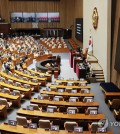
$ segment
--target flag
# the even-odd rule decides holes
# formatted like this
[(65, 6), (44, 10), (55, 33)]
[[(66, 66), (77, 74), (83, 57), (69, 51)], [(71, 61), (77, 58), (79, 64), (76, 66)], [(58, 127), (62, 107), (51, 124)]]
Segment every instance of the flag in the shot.
[(93, 40), (91, 35), (89, 36), (89, 40), (88, 53), (89, 55), (93, 55)]

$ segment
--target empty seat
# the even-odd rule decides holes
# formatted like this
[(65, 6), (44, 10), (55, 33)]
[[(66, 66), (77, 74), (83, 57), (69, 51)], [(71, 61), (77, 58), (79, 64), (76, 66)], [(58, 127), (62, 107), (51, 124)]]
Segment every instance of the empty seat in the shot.
[(55, 101), (63, 101), (64, 100), (63, 96), (54, 96), (53, 99)]
[(25, 75), (26, 74), (30, 74), (30, 72), (26, 70), (24, 70)]
[(88, 84), (84, 83), (79, 83), (79, 86), (86, 86)]
[(62, 82), (55, 82), (54, 85), (62, 85)]
[(32, 82), (38, 83), (38, 80), (36, 79), (31, 79)]
[(65, 130), (70, 131), (74, 131), (74, 127), (78, 126), (78, 123), (74, 122), (66, 121), (64, 124), (64, 126)]
[(64, 89), (58, 89), (58, 92), (62, 92), (60, 93), (64, 92)]
[(50, 107), (51, 110), (52, 108), (54, 112), (57, 112), (57, 106), (53, 106), (49, 105), (47, 107), (47, 111)]
[(37, 105), (39, 104), (31, 104), (29, 105), (33, 107), (33, 110), (40, 110), (39, 106)]
[(74, 84), (74, 82), (69, 82), (68, 81), (67, 86), (73, 86)]
[(84, 97), (83, 100), (83, 102), (93, 102), (94, 100), (94, 98), (92, 97)]
[(2, 90), (3, 93), (11, 94), (10, 89), (9, 88), (5, 88), (3, 89)]
[(88, 124), (88, 130), (92, 133), (96, 133), (98, 128), (99, 127), (98, 122), (93, 122), (90, 124)]
[(21, 87), (21, 83), (17, 82), (15, 82), (14, 85), (20, 87)]
[(21, 92), (17, 90), (13, 90), (13, 94), (17, 96), (20, 96), (20, 98), (24, 98), (25, 95), (20, 93)]
[(85, 110), (85, 114), (90, 114), (90, 111), (93, 110), (98, 111), (98, 107), (88, 107), (86, 111)]
[(0, 77), (1, 81), (6, 83), (6, 79), (4, 77)]
[(84, 78), (80, 78), (80, 81), (84, 81), (85, 79)]
[(108, 100), (108, 105), (110, 109), (114, 109), (118, 110), (120, 107), (120, 99), (114, 99), (111, 101), (112, 100)]
[(36, 76), (36, 74), (31, 72), (31, 76)]
[(113, 113), (116, 120), (119, 121), (120, 121), (120, 108), (118, 111), (114, 109)]
[(8, 79), (7, 84), (13, 85), (13, 80)]
[(65, 92), (71, 93), (72, 88), (67, 88), (66, 87)]
[(38, 99), (45, 99), (49, 100), (50, 98), (48, 94), (40, 94), (39, 96), (38, 94)]
[(50, 126), (50, 120), (44, 120), (40, 119), (39, 122), (39, 128), (50, 129), (51, 124)]
[(14, 77), (18, 78), (20, 77), (16, 74), (12, 74), (14, 75)]
[(31, 88), (29, 84), (24, 84), (23, 87), (29, 89)]
[(75, 102), (79, 101), (79, 97), (70, 97), (69, 100), (69, 102)]
[(81, 93), (87, 94), (85, 93), (90, 93), (90, 90), (88, 89), (81, 89)]
[(28, 81), (30, 80), (26, 77), (23, 77), (23, 80)]
[(68, 115), (69, 114), (73, 114), (78, 113), (78, 108), (76, 107), (68, 107), (67, 110)]
[(0, 101), (2, 105), (6, 105), (7, 109), (8, 108), (12, 105), (12, 102), (7, 102), (7, 99), (3, 98), (0, 98)]
[(77, 89), (73, 89), (72, 88), (71, 93), (77, 93)]
[(50, 90), (56, 92), (57, 92), (57, 88), (53, 87), (51, 87)]
[(27, 118), (26, 117), (18, 116), (16, 117), (17, 123), (17, 124), (23, 126), (27, 126), (28, 125), (27, 120)]

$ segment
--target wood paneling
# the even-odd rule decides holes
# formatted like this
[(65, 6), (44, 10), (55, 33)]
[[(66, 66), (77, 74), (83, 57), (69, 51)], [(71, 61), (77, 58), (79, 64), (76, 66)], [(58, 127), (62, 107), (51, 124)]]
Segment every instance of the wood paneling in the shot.
[(75, 0), (75, 8), (74, 21), (73, 33), (73, 37), (74, 37), (76, 43), (81, 47), (83, 46), (83, 43), (76, 39), (75, 36), (75, 19), (78, 18), (83, 18), (83, 0)]
[[(51, 1), (18, 1), (0, 0), (0, 14), (2, 17), (6, 22), (10, 22), (10, 13), (13, 12), (60, 12), (60, 22), (56, 23), (39, 23), (39, 28), (50, 27), (57, 27), (66, 28), (66, 29), (73, 25), (74, 27), (72, 27), (73, 35), (74, 38), (75, 25), (75, 18), (83, 17), (83, 0), (69, 0)], [(12, 23), (11, 26), (13, 28), (31, 28), (32, 26), (32, 24), (30, 23)], [(78, 44), (83, 44), (78, 41), (77, 40)]]
[(115, 61), (116, 50), (117, 42), (117, 38), (119, 38), (120, 38), (120, 37), (118, 37), (118, 31), (119, 25), (120, 11), (120, 0), (117, 0), (116, 7), (115, 21), (114, 30), (114, 36), (113, 43), (112, 58), (112, 66), (111, 77), (111, 81), (117, 85), (119, 88), (120, 86), (120, 73), (119, 73), (114, 69)]

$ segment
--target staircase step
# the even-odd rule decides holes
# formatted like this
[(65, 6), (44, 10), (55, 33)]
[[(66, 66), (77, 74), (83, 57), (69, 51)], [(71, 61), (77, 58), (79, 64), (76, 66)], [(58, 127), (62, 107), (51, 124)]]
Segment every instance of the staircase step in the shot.
[(96, 82), (105, 82), (105, 80), (103, 79), (96, 79)]
[(93, 73), (96, 74), (103, 74), (103, 70), (93, 70)]
[(100, 76), (95, 76), (96, 79), (104, 79), (104, 75)]
[(95, 74), (95, 76), (104, 76), (103, 72), (102, 74)]

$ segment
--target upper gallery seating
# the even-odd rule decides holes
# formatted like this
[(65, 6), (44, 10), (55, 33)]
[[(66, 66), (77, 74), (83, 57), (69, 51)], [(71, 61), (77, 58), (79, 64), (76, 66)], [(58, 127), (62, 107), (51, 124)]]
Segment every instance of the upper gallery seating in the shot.
[(55, 51), (55, 53), (60, 52), (68, 52), (69, 50), (67, 47), (67, 45), (62, 37), (61, 38), (57, 37), (59, 38), (54, 39), (56, 38), (40, 38), (41, 43), (47, 48), (54, 53)]

